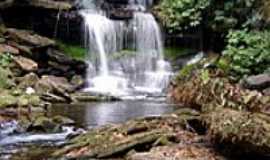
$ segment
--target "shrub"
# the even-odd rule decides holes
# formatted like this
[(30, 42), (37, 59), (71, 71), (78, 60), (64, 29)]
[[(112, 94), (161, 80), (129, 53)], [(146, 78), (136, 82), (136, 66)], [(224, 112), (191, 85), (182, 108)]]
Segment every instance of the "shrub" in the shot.
[(267, 70), (269, 70), (270, 66), (270, 31), (255, 31), (239, 30), (237, 31), (232, 31), (227, 35), (228, 44), (225, 49), (223, 53), (226, 58), (228, 58), (230, 62), (229, 67), (231, 72), (236, 75), (241, 77), (245, 75), (257, 74), (265, 72)]

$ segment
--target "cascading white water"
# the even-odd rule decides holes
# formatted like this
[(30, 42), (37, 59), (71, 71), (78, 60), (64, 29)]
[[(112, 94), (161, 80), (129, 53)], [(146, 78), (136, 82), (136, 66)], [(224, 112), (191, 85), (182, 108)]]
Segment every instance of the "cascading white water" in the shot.
[[(163, 54), (163, 46), (160, 29), (154, 17), (150, 13), (134, 12), (134, 19), (127, 21), (117, 21), (108, 19), (96, 6), (93, 10), (94, 2), (93, 0), (89, 7), (85, 8), (92, 8), (82, 12), (85, 21), (86, 39), (86, 43), (89, 48), (89, 66), (88, 77), (89, 87), (85, 90), (90, 91), (113, 94), (114, 95), (128, 95), (136, 93), (162, 93), (162, 91), (168, 84), (169, 79), (171, 75), (170, 66), (164, 59)], [(150, 0), (130, 0), (130, 5), (140, 5), (146, 8), (153, 2)], [(130, 50), (133, 54), (130, 56), (125, 56), (115, 59), (121, 50)]]

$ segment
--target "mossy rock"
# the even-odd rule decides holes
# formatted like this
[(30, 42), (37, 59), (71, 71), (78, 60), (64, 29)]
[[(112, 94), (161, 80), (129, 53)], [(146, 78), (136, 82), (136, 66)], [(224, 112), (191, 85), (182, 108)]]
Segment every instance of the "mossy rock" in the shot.
[(17, 106), (17, 97), (15, 97), (7, 93), (4, 93), (0, 94), (0, 108), (13, 107)]
[(251, 153), (268, 154), (270, 151), (270, 119), (268, 115), (258, 113), (254, 113), (243, 111), (238, 111), (230, 109), (219, 109), (209, 113), (203, 116), (204, 121), (207, 126), (209, 135), (214, 142), (218, 144), (222, 144), (227, 146), (227, 148), (232, 148), (237, 149), (232, 152), (236, 152), (240, 149), (242, 153)]
[(106, 126), (102, 128), (91, 130), (84, 134), (74, 138), (69, 141), (66, 146), (59, 150), (54, 153), (54, 157), (81, 158), (112, 158), (120, 156), (121, 157), (125, 156), (128, 152), (134, 149), (139, 148), (149, 149), (153, 145), (162, 144), (166, 138), (166, 143), (170, 144), (169, 139), (179, 139), (174, 137), (180, 132), (187, 126), (187, 120), (192, 119), (196, 119), (198, 114), (195, 112), (188, 110), (182, 111), (184, 112), (179, 111), (175, 114), (155, 117), (151, 117), (139, 118), (128, 122), (124, 124), (116, 125), (112, 125)]
[(6, 68), (4, 68), (0, 66), (0, 89), (3, 88), (7, 89), (11, 87), (11, 85), (12, 87), (14, 83), (12, 81), (12, 75), (10, 70)]

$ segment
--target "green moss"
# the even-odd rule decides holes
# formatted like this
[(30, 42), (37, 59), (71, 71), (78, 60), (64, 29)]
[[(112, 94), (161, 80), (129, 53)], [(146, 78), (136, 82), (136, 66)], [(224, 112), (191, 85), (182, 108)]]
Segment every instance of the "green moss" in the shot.
[(187, 65), (182, 68), (179, 73), (177, 77), (177, 79), (180, 79), (185, 78), (191, 76), (192, 71), (195, 69), (196, 69), (196, 64), (189, 64), (191, 65)]
[(86, 49), (79, 45), (75, 44), (70, 44), (59, 41), (57, 43), (59, 47), (59, 49), (63, 51), (65, 53), (73, 58), (80, 60), (83, 60), (84, 59), (86, 54), (87, 54), (87, 49)]
[(11, 79), (10, 78), (11, 74), (10, 70), (4, 68), (0, 66), (0, 89), (3, 88), (1, 89), (5, 88), (6, 89), (11, 87), (12, 83)]

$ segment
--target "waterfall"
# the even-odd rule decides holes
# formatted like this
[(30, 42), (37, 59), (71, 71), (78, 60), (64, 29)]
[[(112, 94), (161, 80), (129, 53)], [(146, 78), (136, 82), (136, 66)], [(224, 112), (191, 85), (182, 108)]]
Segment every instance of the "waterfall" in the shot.
[[(90, 4), (88, 0), (86, 4), (85, 10), (82, 10), (82, 16), (84, 17), (85, 29), (85, 43), (89, 50), (89, 55), (87, 60), (89, 64), (88, 77), (88, 81), (89, 85), (86, 91), (96, 92), (117, 95), (132, 95), (137, 93), (142, 94), (147, 94), (151, 93), (160, 94), (167, 87), (169, 79), (171, 75), (170, 68), (170, 64), (164, 60), (163, 53), (163, 45), (161, 33), (159, 26), (152, 14), (138, 11), (134, 11), (134, 18), (130, 20), (126, 21), (112, 20), (106, 17), (104, 12), (96, 5), (96, 1), (92, 0)], [(152, 4), (152, 0), (130, 0), (130, 5), (147, 7)], [(130, 54), (121, 54), (125, 51)]]

